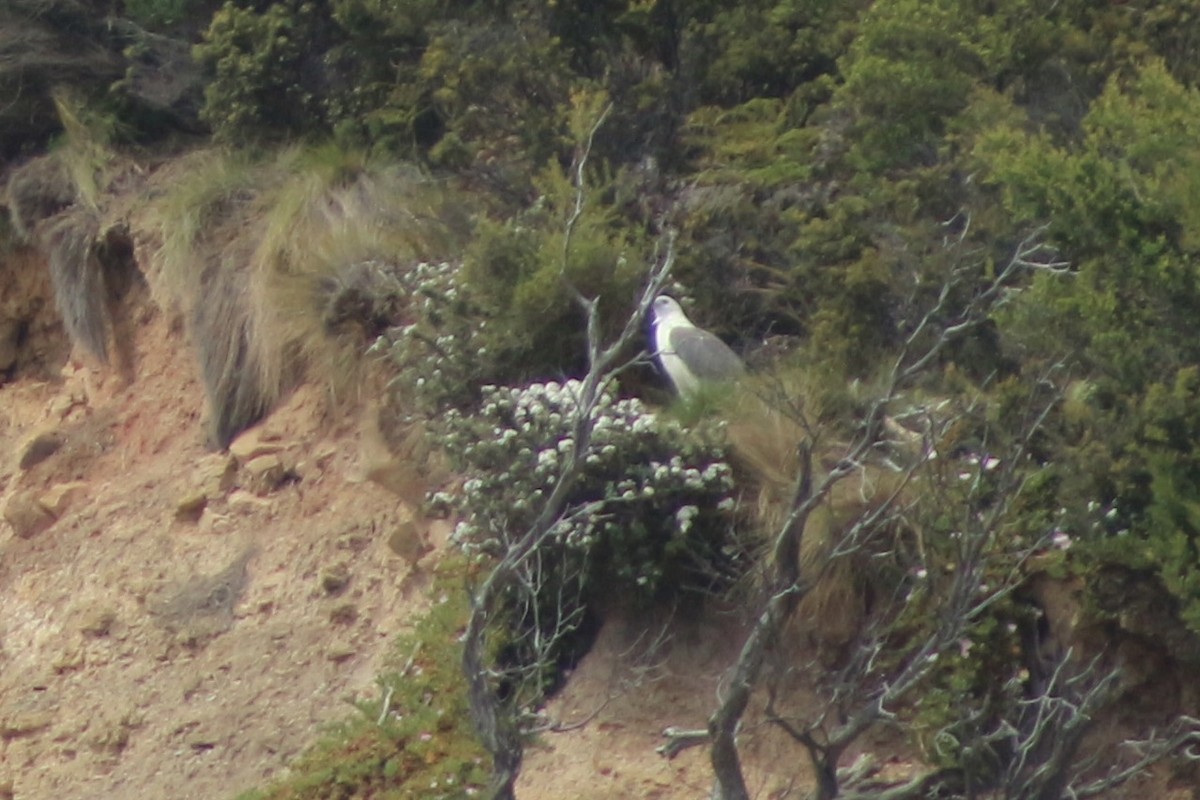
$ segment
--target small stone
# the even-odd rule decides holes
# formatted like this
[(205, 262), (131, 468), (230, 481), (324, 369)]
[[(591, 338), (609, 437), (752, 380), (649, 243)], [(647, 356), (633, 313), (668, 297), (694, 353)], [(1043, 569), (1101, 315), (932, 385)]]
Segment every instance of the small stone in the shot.
[(401, 507), (401, 512), (398, 521), (394, 523), (391, 531), (388, 535), (387, 544), (392, 551), (406, 561), (411, 566), (415, 566), (432, 549), (426, 540), (420, 526), (411, 511), (405, 507)]
[(207, 505), (209, 499), (207, 493), (200, 489), (192, 489), (177, 503), (175, 516), (179, 521), (194, 522), (198, 521)]
[(90, 737), (88, 743), (93, 750), (101, 753), (118, 754), (126, 748), (130, 740), (130, 733), (133, 725), (125, 719), (101, 724), (99, 731)]
[(68, 416), (77, 403), (77, 399), (73, 395), (66, 393), (61, 393), (53, 398), (48, 407), (48, 415), (55, 419), (63, 419)]
[(337, 564), (321, 572), (320, 580), (322, 588), (327, 594), (335, 595), (343, 591), (349, 583), (350, 579), (350, 571), (346, 564)]
[(0, 740), (9, 740), (34, 734), (51, 726), (54, 720), (53, 712), (46, 710), (24, 710), (12, 714), (0, 720)]
[(55, 432), (44, 432), (31, 438), (22, 448), (19, 466), (20, 470), (28, 470), (47, 459), (58, 451), (63, 446), (63, 438)]
[(204, 493), (211, 500), (223, 497), (233, 485), (237, 467), (236, 460), (227, 454), (212, 454), (201, 458), (198, 463), (193, 473), (193, 488)]
[(109, 635), (117, 619), (117, 615), (112, 609), (104, 608), (93, 608), (84, 615), (80, 625), (81, 632), (86, 636), (94, 638), (101, 638)]
[(282, 482), (286, 473), (283, 463), (276, 454), (258, 456), (245, 463), (244, 470), (246, 477), (247, 487), (258, 494), (266, 494), (275, 490)]
[(332, 609), (329, 616), (331, 622), (338, 624), (351, 624), (357, 620), (358, 616), (357, 607), (352, 603), (343, 603)]
[(82, 482), (68, 482), (56, 485), (40, 495), (38, 499), (39, 504), (56, 519), (62, 516), (75, 498), (88, 485)]
[(354, 657), (357, 653), (356, 649), (347, 644), (335, 644), (330, 647), (326, 654), (327, 660), (337, 663)]
[(319, 469), (325, 470), (338, 452), (338, 448), (330, 443), (321, 447), (313, 454), (312, 459)]
[(229, 495), (228, 503), (230, 508), (237, 510), (252, 512), (269, 508), (273, 505), (270, 500), (255, 495), (249, 492), (241, 490), (236, 490)]
[(229, 451), (240, 463), (245, 464), (261, 456), (276, 454), (286, 448), (281, 441), (271, 441), (268, 434), (264, 435), (263, 429), (252, 429), (241, 434), (230, 444)]
[(60, 653), (51, 661), (51, 666), (56, 674), (61, 674), (75, 671), (82, 668), (85, 664), (85, 657), (82, 647), (75, 647)]
[(24, 491), (15, 493), (11, 496), (5, 506), (3, 515), (5, 520), (11, 525), (16, 536), (25, 539), (30, 539), (50, 528), (55, 523), (55, 517), (40, 504), (32, 491)]

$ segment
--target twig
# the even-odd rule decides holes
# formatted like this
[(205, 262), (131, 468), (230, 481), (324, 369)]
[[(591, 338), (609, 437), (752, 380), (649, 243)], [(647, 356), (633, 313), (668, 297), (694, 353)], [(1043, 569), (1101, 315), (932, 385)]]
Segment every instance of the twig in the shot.
[(377, 725), (382, 726), (390, 711), (390, 704), (394, 691), (394, 687), (389, 685), (387, 688), (383, 699), (379, 716), (376, 722)]
[(656, 748), (656, 752), (671, 760), (685, 750), (698, 746), (710, 744), (711, 736), (708, 729), (686, 729), (670, 726), (662, 731), (661, 736), (667, 739), (666, 743)]

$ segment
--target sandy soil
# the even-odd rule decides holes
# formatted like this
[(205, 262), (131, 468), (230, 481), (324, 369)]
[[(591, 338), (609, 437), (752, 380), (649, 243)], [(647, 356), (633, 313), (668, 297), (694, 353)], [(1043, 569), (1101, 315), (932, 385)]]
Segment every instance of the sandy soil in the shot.
[[(318, 388), (301, 389), (254, 434), (270, 442), (289, 475), (266, 491), (241, 464), (204, 448), (202, 395), (186, 344), (161, 315), (147, 309), (136, 333), (136, 378), (129, 384), (105, 369), (68, 364), (59, 380), (18, 379), (0, 387), (0, 446), (4, 499), (19, 493), (66, 498), (54, 524), (26, 539), (7, 525), (0, 526), (0, 798), (134, 797), (225, 798), (271, 777), (315, 737), (322, 724), (347, 715), (347, 698), (375, 693), (373, 680), (395, 634), (424, 607), (425, 577), (386, 545), (405, 509), (395, 495), (361, 479), (360, 430), (351, 420), (329, 420)], [(199, 517), (178, 513), (213, 481)], [(58, 443), (48, 456), (29, 443), (38, 438)]]

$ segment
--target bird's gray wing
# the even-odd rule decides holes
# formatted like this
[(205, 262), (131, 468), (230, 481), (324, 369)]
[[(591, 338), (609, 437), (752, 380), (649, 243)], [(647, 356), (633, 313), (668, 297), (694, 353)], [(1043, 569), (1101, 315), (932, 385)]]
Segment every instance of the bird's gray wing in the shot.
[(671, 331), (668, 338), (669, 346), (696, 378), (702, 381), (719, 381), (732, 379), (741, 376), (745, 371), (745, 367), (737, 355), (719, 338), (707, 331), (694, 327), (680, 327)]

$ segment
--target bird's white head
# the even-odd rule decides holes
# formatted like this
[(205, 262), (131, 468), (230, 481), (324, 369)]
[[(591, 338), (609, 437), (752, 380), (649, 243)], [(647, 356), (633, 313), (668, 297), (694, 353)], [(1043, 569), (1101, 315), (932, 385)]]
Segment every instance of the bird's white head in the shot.
[(655, 323), (676, 321), (685, 322), (688, 320), (679, 303), (672, 297), (665, 295), (660, 295), (653, 300), (652, 309)]

